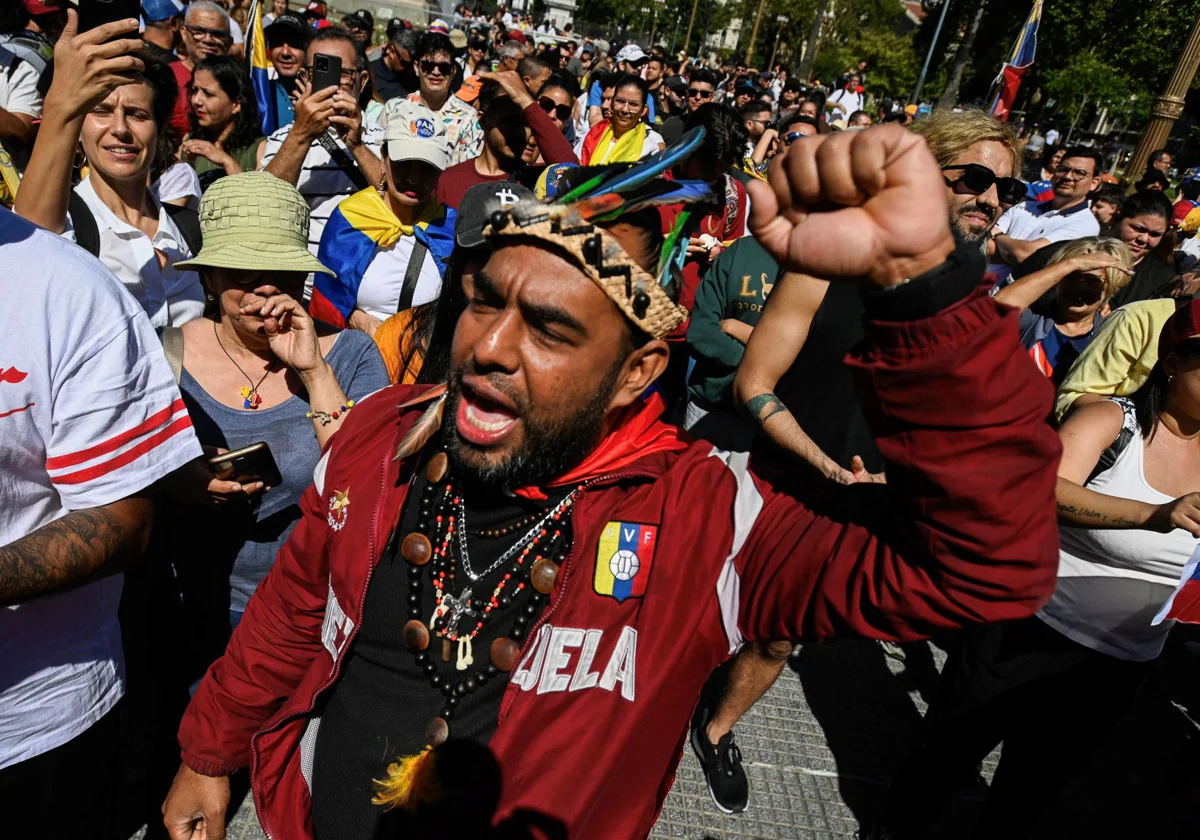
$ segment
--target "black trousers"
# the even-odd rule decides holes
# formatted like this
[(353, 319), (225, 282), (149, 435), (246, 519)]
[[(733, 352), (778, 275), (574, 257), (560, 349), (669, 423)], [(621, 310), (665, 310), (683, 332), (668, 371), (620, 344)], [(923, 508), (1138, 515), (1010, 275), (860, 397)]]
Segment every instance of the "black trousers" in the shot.
[(973, 836), (982, 840), (1015, 840), (1029, 835), (1041, 814), (1059, 795), (1132, 703), (1153, 663), (1120, 660), (1077, 644), (1033, 617), (1019, 622), (975, 628), (966, 632), (962, 648), (946, 662), (938, 692), (926, 715), (922, 733), (890, 791), (886, 823), (896, 840), (914, 840), (925, 835), (960, 784), (973, 778), (978, 763), (1003, 740), (1002, 756)]
[(41, 840), (65, 840), (84, 837), (108, 840), (112, 835), (117, 810), (119, 710), (119, 704), (94, 725), (67, 743), (35, 757), (0, 770), (0, 812), (4, 835), (14, 838), (37, 838)]

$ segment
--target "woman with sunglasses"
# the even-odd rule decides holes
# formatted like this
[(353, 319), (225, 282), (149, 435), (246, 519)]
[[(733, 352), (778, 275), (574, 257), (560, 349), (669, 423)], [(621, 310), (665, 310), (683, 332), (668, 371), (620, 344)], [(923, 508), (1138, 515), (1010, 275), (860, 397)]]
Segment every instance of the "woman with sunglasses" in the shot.
[(226, 56), (211, 56), (197, 65), (193, 77), (191, 98), (193, 129), (182, 145), (182, 155), (190, 160), (204, 184), (209, 183), (217, 177), (259, 169), (266, 141), (261, 131), (255, 96), (242, 62)]
[(535, 101), (515, 71), (479, 74), (484, 83), (478, 101), (485, 140), (479, 156), (447, 168), (438, 182), (438, 202), (457, 211), (467, 191), (476, 184), (492, 182), (513, 181), (532, 187), (546, 165), (560, 163), (578, 164), (578, 159), (552, 117), (541, 104), (542, 100), (553, 102), (545, 97)]
[(487, 59), (488, 42), (485, 37), (473, 33), (469, 38), (465, 53), (457, 59), (463, 70), (463, 75), (467, 78), (477, 75), (490, 69), (490, 63)]
[(986, 807), (978, 820), (988, 838), (1023, 838), (1089, 760), (1134, 701), (1160, 653), (1174, 621), (1152, 622), (1173, 590), (1200, 537), (1200, 369), (1200, 301), (1190, 301), (1167, 321), (1158, 342), (1159, 358), (1148, 381), (1130, 397), (1110, 398), (1076, 410), (1058, 431), (1063, 447), (1057, 482), (1060, 557), (1056, 591), (1034, 618), (966, 630), (961, 646), (942, 671), (942, 683), (928, 712), (920, 749), (904, 764), (889, 797), (892, 807), (885, 825), (892, 837), (923, 837), (956, 786), (975, 776), (978, 763), (1002, 740), (1004, 744)]

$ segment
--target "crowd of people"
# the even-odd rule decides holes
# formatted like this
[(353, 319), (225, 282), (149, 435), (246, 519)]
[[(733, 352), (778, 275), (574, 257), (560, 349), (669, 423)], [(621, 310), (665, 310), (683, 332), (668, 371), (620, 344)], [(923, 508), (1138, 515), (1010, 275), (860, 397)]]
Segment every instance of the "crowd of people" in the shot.
[(49, 0), (4, 0), (0, 5), (0, 233), (0, 657), (0, 800), (17, 837), (64, 838), (79, 831), (113, 839), (131, 774), (152, 837), (221, 838), (235, 788), (248, 783), (267, 836), (321, 840), (450, 836), (638, 837), (650, 833), (686, 741), (695, 749), (717, 809), (737, 814), (753, 801), (734, 727), (781, 674), (797, 644), (853, 634), (894, 644), (954, 632), (941, 687), (884, 812), (863, 837), (919, 839), (987, 752), (1005, 744), (977, 837), (1026, 837), (1136, 698), (1174, 622), (1154, 623), (1200, 538), (1200, 238), (1200, 168), (1177, 175), (1165, 150), (1119, 182), (1103, 149), (1058, 143), (1058, 131), (1021, 132), (976, 108), (924, 111), (866, 93), (866, 61), (832, 83), (574, 36), (568, 24), (464, 7), (424, 28), (358, 10), (335, 22), (326, 4), (143, 0), (140, 17), (82, 29), (74, 6)]

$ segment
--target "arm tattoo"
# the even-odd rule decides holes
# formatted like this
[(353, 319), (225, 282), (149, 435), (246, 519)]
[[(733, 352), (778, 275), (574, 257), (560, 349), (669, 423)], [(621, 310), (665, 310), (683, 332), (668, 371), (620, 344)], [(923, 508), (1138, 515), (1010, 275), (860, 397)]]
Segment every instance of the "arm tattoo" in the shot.
[(789, 411), (773, 393), (768, 392), (754, 396), (746, 400), (744, 404), (749, 413), (761, 424), (776, 413)]
[(1059, 503), (1057, 507), (1060, 514), (1067, 514), (1082, 518), (1094, 520), (1099, 523), (1123, 527), (1138, 525), (1135, 521), (1121, 516), (1111, 517), (1105, 515), (1098, 511), (1089, 508)]
[(126, 547), (137, 528), (130, 528), (111, 510), (101, 507), (75, 511), (30, 533), (10, 544), (0, 547), (0, 606), (8, 605), (85, 582), (103, 573), (104, 567)]

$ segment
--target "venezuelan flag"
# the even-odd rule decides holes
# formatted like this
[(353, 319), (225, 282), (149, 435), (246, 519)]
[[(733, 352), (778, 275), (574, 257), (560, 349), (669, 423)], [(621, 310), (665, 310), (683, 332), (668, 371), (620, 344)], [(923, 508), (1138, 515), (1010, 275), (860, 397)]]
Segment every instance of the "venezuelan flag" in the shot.
[(1200, 546), (1198, 546), (1185, 565), (1181, 577), (1180, 583), (1152, 621), (1152, 626), (1160, 624), (1164, 620), (1173, 620), (1189, 623), (1200, 623)]
[(403, 236), (413, 236), (427, 248), (439, 271), (443, 276), (454, 242), (455, 212), (430, 200), (413, 225), (403, 225), (374, 187), (368, 187), (342, 201), (330, 217), (320, 240), (318, 259), (334, 272), (333, 276), (318, 274), (314, 281), (310, 312), (314, 317), (343, 328), (357, 302), (359, 286), (367, 269), (378, 250), (391, 247)]
[(247, 46), (246, 52), (251, 84), (255, 94), (263, 134), (268, 137), (279, 128), (274, 88), (270, 76), (271, 67), (262, 22), (262, 5), (260, 0), (254, 0), (248, 19)]
[(644, 596), (649, 575), (649, 568), (653, 559), (657, 536), (657, 526), (614, 521), (606, 524), (599, 541), (594, 577), (594, 588), (597, 594), (610, 596), (621, 602), (631, 597)]
[(1001, 119), (1006, 119), (1016, 98), (1025, 70), (1034, 63), (1037, 43), (1037, 36), (1043, 4), (1043, 0), (1035, 0), (1034, 5), (1021, 31), (1008, 60), (1003, 67), (999, 76), (995, 82), (999, 87), (988, 112)]

